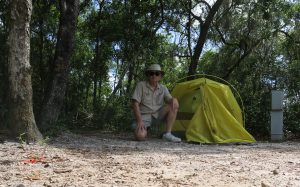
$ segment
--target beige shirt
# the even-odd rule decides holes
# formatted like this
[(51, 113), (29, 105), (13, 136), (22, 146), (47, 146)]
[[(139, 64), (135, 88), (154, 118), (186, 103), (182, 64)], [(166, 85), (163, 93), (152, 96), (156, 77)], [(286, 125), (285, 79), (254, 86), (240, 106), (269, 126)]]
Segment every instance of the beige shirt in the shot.
[(149, 83), (145, 81), (140, 81), (137, 85), (133, 94), (132, 99), (137, 101), (138, 103), (139, 101), (140, 110), (143, 120), (148, 120), (146, 119), (152, 116), (156, 118), (158, 117), (158, 111), (163, 107), (165, 103), (169, 101), (172, 97), (168, 90), (164, 85), (160, 84), (158, 84), (157, 89), (153, 91)]

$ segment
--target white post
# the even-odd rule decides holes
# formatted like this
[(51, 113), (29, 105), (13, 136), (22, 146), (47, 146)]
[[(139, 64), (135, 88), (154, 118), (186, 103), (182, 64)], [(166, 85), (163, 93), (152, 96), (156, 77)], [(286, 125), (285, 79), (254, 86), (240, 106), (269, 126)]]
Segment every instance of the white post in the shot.
[(272, 90), (272, 97), (271, 116), (271, 140), (275, 141), (282, 140), (283, 138), (283, 91), (281, 90)]

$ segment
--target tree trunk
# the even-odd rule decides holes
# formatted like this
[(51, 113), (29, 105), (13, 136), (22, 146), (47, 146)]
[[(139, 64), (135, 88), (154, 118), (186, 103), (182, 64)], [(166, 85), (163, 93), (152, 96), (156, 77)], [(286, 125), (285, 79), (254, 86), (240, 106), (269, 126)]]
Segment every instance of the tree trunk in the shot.
[(47, 130), (51, 128), (57, 121), (62, 109), (64, 101), (66, 90), (67, 81), (69, 72), (69, 65), (74, 43), (76, 24), (77, 19), (79, 12), (79, 0), (60, 0), (60, 21), (59, 28), (57, 36), (57, 41), (55, 54), (52, 68), (47, 90), (45, 96), (38, 123), (39, 127), (43, 130)]
[(202, 25), (201, 23), (200, 32), (201, 32), (196, 44), (189, 68), (188, 76), (194, 75), (196, 72), (197, 67), (199, 59), (201, 54), (207, 37), (208, 31), (215, 15), (219, 9), (222, 4), (224, 0), (217, 0), (213, 6), (211, 8), (208, 14), (204, 23)]
[[(95, 23), (96, 27), (97, 27), (96, 38), (95, 37), (96, 42), (95, 51), (95, 55), (93, 63), (93, 70), (92, 70), (94, 75), (93, 82), (94, 82), (93, 101), (93, 111), (96, 113), (99, 107), (98, 102), (99, 101), (101, 102), (101, 97), (102, 81), (103, 77), (104, 77), (102, 73), (104, 72), (102, 67), (104, 67), (104, 65), (100, 63), (106, 63), (100, 59), (101, 53), (101, 44), (102, 46), (101, 37), (101, 25), (100, 20), (102, 20), (102, 12), (105, 2), (104, 0), (100, 1), (101, 0), (98, 0), (99, 10), (98, 9), (97, 19), (98, 23)], [(100, 73), (99, 71), (100, 69)]]
[(131, 62), (129, 65), (128, 79), (126, 88), (126, 92), (125, 94), (129, 95), (130, 92), (133, 79), (133, 77), (135, 66), (136, 61), (134, 59), (134, 63)]
[[(95, 55), (93, 63), (93, 70), (92, 70), (94, 75), (93, 76), (93, 82), (94, 86), (93, 91), (93, 111), (95, 112), (97, 108), (97, 92), (98, 88), (99, 68), (100, 65), (98, 64), (100, 60), (100, 42), (100, 29), (98, 25), (97, 31), (96, 42), (95, 51)], [(99, 12), (101, 10), (100, 8)]]
[(32, 4), (31, 0), (15, 0), (11, 2), (11, 26), (8, 39), (9, 51), (8, 67), (9, 79), (9, 111), (8, 115), (9, 119), (9, 124), (13, 137), (19, 136), (24, 133), (25, 133), (28, 142), (37, 141), (42, 139), (42, 136), (37, 127), (36, 124), (33, 112), (32, 95), (31, 74), (30, 57), (30, 22), (32, 10)]

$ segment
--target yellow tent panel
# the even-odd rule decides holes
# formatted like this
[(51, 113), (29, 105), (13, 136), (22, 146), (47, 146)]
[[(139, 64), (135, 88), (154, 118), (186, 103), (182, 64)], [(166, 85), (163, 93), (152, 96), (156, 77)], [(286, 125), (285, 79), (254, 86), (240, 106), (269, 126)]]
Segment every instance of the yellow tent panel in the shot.
[(212, 143), (236, 143), (238, 142), (251, 143), (256, 141), (246, 130), (243, 125), (243, 118), (241, 110), (229, 86), (217, 82), (206, 78), (200, 78), (194, 80), (178, 83), (173, 90), (172, 95), (179, 100), (179, 111), (173, 129), (174, 132), (185, 132), (186, 139), (191, 142)]

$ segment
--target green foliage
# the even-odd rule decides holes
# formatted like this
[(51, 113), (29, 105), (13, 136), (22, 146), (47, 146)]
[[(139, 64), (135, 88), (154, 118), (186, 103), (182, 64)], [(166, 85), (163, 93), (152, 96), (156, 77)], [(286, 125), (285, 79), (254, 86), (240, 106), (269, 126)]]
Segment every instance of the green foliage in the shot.
[(50, 78), (52, 62), (54, 55), (56, 40), (56, 33), (58, 29), (59, 17), (59, 12), (57, 8), (57, 4), (53, 1), (43, 1), (39, 0), (33, 2), (33, 9), (31, 21), (31, 36), (30, 61), (32, 68), (32, 81), (33, 91), (34, 111), (38, 111), (41, 107), (44, 95), (47, 88), (47, 84)]
[(299, 137), (300, 135), (300, 124), (299, 117), (300, 113), (299, 102), (297, 103), (290, 104), (284, 108), (284, 124), (288, 124), (284, 126), (285, 133), (287, 137), (288, 138)]
[(21, 145), (24, 145), (27, 141), (26, 140), (26, 136), (25, 138), (26, 134), (27, 133), (21, 133), (18, 138), (19, 141)]
[(123, 131), (127, 131), (131, 130), (131, 124), (133, 121), (133, 116), (131, 108), (131, 101), (130, 97), (121, 97), (114, 99), (110, 101), (107, 110), (108, 115), (106, 116), (103, 128), (112, 131), (118, 132)]
[(56, 137), (60, 135), (61, 135), (61, 133), (68, 131), (70, 129), (69, 126), (71, 123), (69, 121), (69, 117), (70, 116), (62, 114), (64, 115), (61, 115), (59, 120), (58, 121), (58, 122), (51, 126), (51, 129), (46, 130), (48, 131), (43, 132), (43, 136), (46, 137), (45, 139), (39, 142), (37, 143), (43, 143), (43, 141), (46, 143), (48, 142), (48, 138)]

